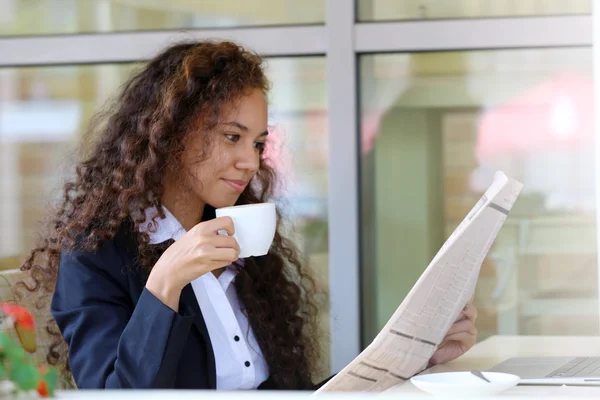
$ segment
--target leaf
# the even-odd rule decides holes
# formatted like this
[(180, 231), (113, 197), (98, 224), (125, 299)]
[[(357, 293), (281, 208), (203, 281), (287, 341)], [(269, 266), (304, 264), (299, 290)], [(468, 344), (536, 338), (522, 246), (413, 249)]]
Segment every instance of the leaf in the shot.
[(4, 332), (0, 332), (0, 350), (3, 351), (8, 348), (12, 347), (17, 344), (11, 339), (11, 338), (8, 333)]
[(14, 365), (10, 372), (10, 378), (21, 390), (26, 391), (34, 390), (37, 386), (40, 376), (39, 372), (37, 368), (30, 364), (20, 364), (18, 365)]
[(5, 367), (4, 364), (0, 362), (0, 380), (4, 380), (8, 378), (7, 372)]
[(12, 364), (22, 362), (25, 356), (25, 353), (21, 347), (5, 332), (0, 332), (0, 354), (8, 361)]
[(24, 350), (30, 353), (34, 353), (36, 351), (37, 347), (36, 339), (35, 330), (31, 330), (23, 328), (19, 323), (15, 323), (15, 330), (17, 334), (19, 340)]

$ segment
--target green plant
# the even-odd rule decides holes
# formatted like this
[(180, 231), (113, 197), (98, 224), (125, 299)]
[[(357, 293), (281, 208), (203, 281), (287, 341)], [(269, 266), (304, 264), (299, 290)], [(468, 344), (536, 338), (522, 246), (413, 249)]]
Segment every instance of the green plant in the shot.
[[(32, 359), (27, 353), (32, 353), (36, 351), (35, 321), (32, 315), (25, 307), (8, 303), (0, 303), (0, 310), (5, 316), (0, 333), (0, 380), (8, 380), (12, 383), (14, 392), (24, 391), (23, 392), (35, 390), (40, 397), (53, 397), (58, 379), (58, 372), (54, 367), (43, 365), (37, 366), (33, 364)], [(14, 329), (18, 338), (18, 342), (11, 338), (8, 329)]]

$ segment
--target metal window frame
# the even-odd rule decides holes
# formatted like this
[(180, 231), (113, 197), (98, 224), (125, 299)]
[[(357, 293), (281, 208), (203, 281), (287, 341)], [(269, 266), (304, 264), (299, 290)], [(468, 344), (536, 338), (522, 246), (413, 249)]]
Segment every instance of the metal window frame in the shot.
[(134, 62), (149, 59), (162, 48), (177, 41), (198, 39), (231, 40), (248, 47), (266, 56), (300, 56), (318, 54), (325, 54), (326, 44), (325, 26), (305, 26), (244, 28), (234, 29), (192, 30), (182, 32), (170, 31), (153, 31), (44, 36), (36, 37), (0, 38), (0, 67), (10, 66), (82, 64), (117, 62)]
[(564, 17), (508, 18), (463, 20), (415, 21), (403, 23), (365, 23), (356, 25), (356, 51), (361, 53), (390, 52), (495, 49), (504, 48), (561, 47), (591, 45), (592, 33), (592, 16), (566, 16)]
[[(381, 23), (356, 23), (355, 6), (353, 0), (326, 0), (326, 23), (321, 25), (261, 27), (175, 31), (132, 32), (0, 38), (0, 67), (84, 64), (142, 61), (149, 58), (164, 46), (177, 40), (205, 38), (234, 40), (269, 57), (320, 55), (326, 56), (328, 105), (329, 177), (328, 195), (329, 217), (329, 250), (331, 310), (331, 371), (337, 373), (361, 350), (360, 252), (359, 243), (360, 225), (359, 173), (360, 161), (357, 86), (357, 57), (363, 54), (385, 52), (412, 52), (442, 50), (473, 50), (477, 49), (591, 46), (593, 37), (600, 38), (599, 15), (580, 16), (389, 22)], [(600, 50), (594, 49), (596, 65), (600, 59)], [(595, 94), (600, 90), (600, 79), (595, 79)], [(597, 179), (598, 198), (600, 203), (600, 175)], [(596, 21), (596, 28), (592, 30), (592, 20)], [(597, 149), (600, 154), (600, 140)]]
[[(593, 91), (594, 103), (593, 107), (594, 123), (593, 122), (595, 137), (595, 165), (596, 205), (597, 214), (600, 209), (600, 125), (597, 117), (600, 113), (600, 48), (600, 0), (592, 0), (592, 12), (593, 26), (592, 33), (593, 37), (592, 41), (593, 45)], [(598, 299), (599, 315), (600, 313), (600, 234), (597, 234), (597, 252), (598, 286), (599, 288)], [(600, 218), (596, 217), (596, 231), (600, 233)]]

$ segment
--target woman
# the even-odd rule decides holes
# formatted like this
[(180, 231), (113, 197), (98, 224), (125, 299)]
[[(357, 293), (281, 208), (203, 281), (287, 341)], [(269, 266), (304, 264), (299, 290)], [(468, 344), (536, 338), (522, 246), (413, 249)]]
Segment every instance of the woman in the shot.
[[(232, 237), (217, 235), (218, 230), (235, 231), (231, 218), (215, 218), (215, 208), (268, 201), (272, 197), (276, 174), (263, 154), (267, 137), (267, 83), (261, 57), (230, 42), (193, 42), (174, 45), (160, 53), (127, 83), (111, 109), (104, 114), (106, 122), (93, 125), (96, 141), (89, 156), (77, 166), (75, 179), (64, 187), (64, 199), (51, 222), (51, 229), (40, 247), (36, 248), (23, 266), (37, 283), (32, 290), (53, 293), (51, 312), (68, 347), (68, 360), (78, 388), (124, 388), (311, 389), (318, 360), (313, 282), (300, 262), (294, 245), (282, 236), (280, 223), (270, 252), (265, 256), (238, 260), (239, 246)], [(449, 361), (466, 351), (475, 341), (475, 309), (469, 306), (463, 319), (452, 327), (448, 340), (432, 358), (432, 363)], [(61, 359), (56, 347), (50, 354), (50, 361)]]

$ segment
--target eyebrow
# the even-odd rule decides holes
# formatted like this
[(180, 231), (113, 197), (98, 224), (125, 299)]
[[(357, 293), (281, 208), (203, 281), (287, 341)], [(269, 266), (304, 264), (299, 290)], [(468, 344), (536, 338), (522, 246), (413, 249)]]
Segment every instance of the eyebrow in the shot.
[[(226, 122), (222, 124), (235, 127), (239, 129), (244, 132), (248, 132), (249, 130), (250, 129), (246, 126), (236, 121), (229, 121), (231, 122)], [(264, 131), (259, 135), (260, 137), (269, 135), (268, 134), (268, 131)]]

